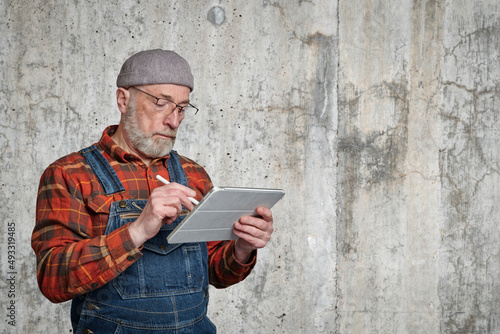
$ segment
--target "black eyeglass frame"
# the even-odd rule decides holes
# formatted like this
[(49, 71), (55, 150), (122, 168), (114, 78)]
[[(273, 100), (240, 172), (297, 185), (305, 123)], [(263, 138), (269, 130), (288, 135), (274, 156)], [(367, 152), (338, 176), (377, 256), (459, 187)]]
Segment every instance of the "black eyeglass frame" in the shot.
[[(132, 86), (128, 88), (133, 88), (155, 99), (157, 99), (156, 100), (155, 104), (158, 105), (160, 99), (162, 99), (174, 104), (175, 106), (174, 110), (178, 108), (179, 110), (184, 111), (184, 110), (186, 106), (181, 106), (170, 100), (165, 98), (159, 98), (138, 88), (134, 86)], [(190, 103), (187, 105), (195, 109), (197, 111), (193, 114), (195, 115), (198, 113), (199, 109), (197, 107)]]

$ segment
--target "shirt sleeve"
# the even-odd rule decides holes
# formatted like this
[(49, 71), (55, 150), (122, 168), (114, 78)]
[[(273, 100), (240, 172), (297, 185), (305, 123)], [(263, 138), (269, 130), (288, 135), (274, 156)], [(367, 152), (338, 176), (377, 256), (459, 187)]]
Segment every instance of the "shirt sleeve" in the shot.
[(46, 170), (42, 176), (38, 193), (36, 213), (36, 223), (32, 236), (32, 246), (37, 258), (37, 277), (40, 290), (51, 302), (63, 302), (105, 285), (138, 259), (143, 254), (135, 247), (128, 230), (128, 225), (122, 226), (108, 235), (93, 236), (94, 227), (81, 192), (79, 179), (63, 167), (53, 165)]
[(243, 280), (250, 274), (256, 263), (257, 251), (253, 250), (249, 263), (243, 264), (237, 261), (234, 255), (234, 240), (230, 241), (212, 242), (207, 243), (209, 258), (208, 256), (209, 278), (210, 284), (217, 288), (225, 288)]

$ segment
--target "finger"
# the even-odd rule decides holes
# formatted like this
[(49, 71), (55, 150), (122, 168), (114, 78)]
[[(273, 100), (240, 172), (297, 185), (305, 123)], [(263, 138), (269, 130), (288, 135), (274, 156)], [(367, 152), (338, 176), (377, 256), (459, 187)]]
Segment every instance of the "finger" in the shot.
[(256, 209), (257, 214), (259, 214), (262, 218), (263, 219), (268, 222), (273, 222), (273, 218), (272, 211), (269, 209), (261, 206)]
[(192, 197), (196, 196), (196, 192), (188, 187), (185, 186), (181, 184), (174, 182), (170, 183), (166, 183), (168, 184), (161, 183), (161, 185), (156, 189), (161, 189), (165, 190), (172, 189), (179, 189), (187, 194), (185, 195), (188, 196)]
[(173, 203), (177, 204), (177, 199), (187, 210), (191, 211), (194, 207), (189, 197), (193, 197), (196, 196), (196, 192), (189, 188), (179, 184), (173, 183), (154, 189), (150, 197), (150, 198), (159, 197), (163, 204), (164, 205), (170, 205)]
[(265, 247), (270, 239), (271, 238), (268, 238), (262, 239), (244, 231), (240, 229), (234, 227), (233, 232), (233, 233), (241, 239), (247, 242), (251, 247), (252, 248), (256, 249)]
[(256, 228), (263, 231), (267, 231), (272, 233), (273, 229), (272, 221), (267, 221), (259, 217), (245, 216), (241, 217), (239, 222), (244, 225)]
[(234, 229), (239, 232), (264, 241), (266, 242), (270, 240), (272, 232), (272, 226), (271, 228), (263, 229), (258, 227), (258, 226), (251, 224), (243, 224), (237, 221), (234, 225)]
[(193, 205), (182, 192), (171, 192), (169, 193), (158, 193), (151, 196), (149, 200), (149, 206), (146, 207), (150, 210), (144, 210), (150, 212), (160, 219), (167, 219), (167, 223), (171, 222), (178, 218), (184, 209), (183, 206), (188, 210), (193, 210)]
[(191, 211), (194, 207), (193, 203), (190, 199), (186, 194), (186, 193), (179, 190), (174, 190), (176, 191), (172, 191), (165, 195), (166, 196), (164, 200), (165, 200), (164, 205), (177, 205), (180, 207), (184, 206), (187, 210)]

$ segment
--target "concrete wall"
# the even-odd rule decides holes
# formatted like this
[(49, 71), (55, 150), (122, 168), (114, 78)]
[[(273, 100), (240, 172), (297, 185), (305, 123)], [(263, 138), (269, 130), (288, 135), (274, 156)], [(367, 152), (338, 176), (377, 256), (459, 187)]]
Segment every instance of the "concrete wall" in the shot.
[[(412, 0), (178, 1), (2, 1), (0, 5), (0, 194), (2, 223), (0, 227), (0, 332), (5, 333), (70, 333), (69, 304), (53, 305), (42, 297), (36, 285), (34, 257), (30, 245), (39, 175), (52, 160), (97, 141), (105, 125), (117, 123), (119, 115), (114, 99), (116, 74), (125, 58), (139, 50), (158, 47), (176, 50), (191, 62), (196, 81), (192, 101), (201, 108), (200, 114), (184, 121), (175, 149), (205, 165), (215, 184), (283, 188), (288, 194), (274, 209), (276, 231), (271, 244), (261, 253), (253, 275), (237, 286), (211, 292), (210, 315), (222, 333), (499, 333), (500, 329), (500, 202), (500, 115), (500, 5), (497, 0)], [(16, 327), (9, 325), (9, 315), (15, 317)], [(15, 250), (15, 256), (9, 264), (9, 250)]]

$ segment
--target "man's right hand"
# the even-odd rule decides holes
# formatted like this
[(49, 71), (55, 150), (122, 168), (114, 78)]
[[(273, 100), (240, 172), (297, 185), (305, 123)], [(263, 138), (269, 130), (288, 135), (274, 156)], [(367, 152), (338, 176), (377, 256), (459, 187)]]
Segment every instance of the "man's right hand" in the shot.
[(191, 211), (194, 207), (188, 197), (192, 197), (196, 196), (196, 192), (189, 188), (177, 183), (170, 183), (170, 184), (156, 188), (152, 192), (141, 214), (129, 227), (129, 232), (136, 247), (140, 247), (143, 243), (156, 235), (159, 231), (163, 224), (170, 224), (178, 218), (182, 211), (182, 206)]

